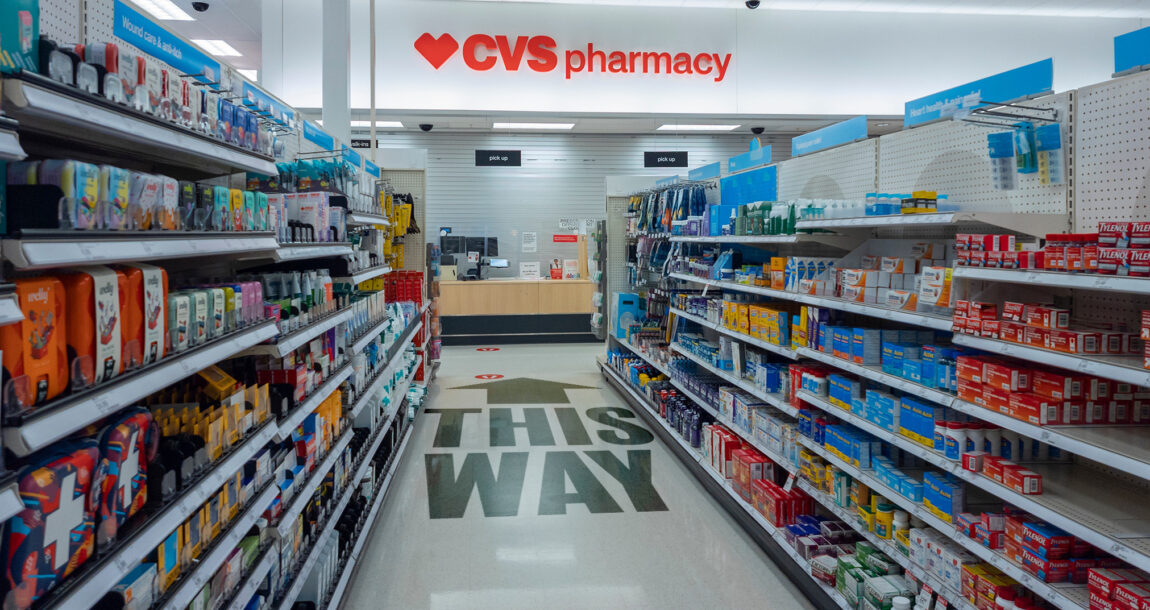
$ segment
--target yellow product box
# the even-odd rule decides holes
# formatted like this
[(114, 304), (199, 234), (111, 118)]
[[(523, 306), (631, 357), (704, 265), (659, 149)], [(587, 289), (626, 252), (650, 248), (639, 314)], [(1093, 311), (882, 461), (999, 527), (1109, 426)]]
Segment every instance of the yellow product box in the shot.
[(781, 271), (785, 270), (787, 262), (787, 257), (772, 257), (770, 261), (770, 270), (775, 271)]
[(207, 384), (204, 390), (205, 394), (216, 400), (221, 400), (226, 396), (232, 394), (237, 383), (237, 380), (215, 365), (213, 365), (205, 369), (201, 370), (198, 374)]
[(749, 332), (749, 307), (745, 304), (739, 304), (737, 311), (737, 325), (735, 328), (740, 332), (745, 334)]

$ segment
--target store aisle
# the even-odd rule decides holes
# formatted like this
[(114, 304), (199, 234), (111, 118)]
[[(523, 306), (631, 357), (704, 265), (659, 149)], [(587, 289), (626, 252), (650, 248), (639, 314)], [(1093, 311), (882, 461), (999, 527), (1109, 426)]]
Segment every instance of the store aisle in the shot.
[(502, 346), (498, 351), (479, 351), (473, 347), (445, 348), (442, 366), (381, 515), (364, 551), (344, 609), (405, 608), (769, 608), (773, 610), (803, 609), (812, 607), (603, 380), (595, 364), (601, 345)]

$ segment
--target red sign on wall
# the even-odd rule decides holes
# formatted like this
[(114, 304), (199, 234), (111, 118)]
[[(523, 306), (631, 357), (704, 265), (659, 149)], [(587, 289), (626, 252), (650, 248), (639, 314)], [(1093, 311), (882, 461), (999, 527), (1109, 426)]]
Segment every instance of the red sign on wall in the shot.
[(578, 239), (578, 235), (571, 235), (553, 234), (553, 243), (577, 243)]

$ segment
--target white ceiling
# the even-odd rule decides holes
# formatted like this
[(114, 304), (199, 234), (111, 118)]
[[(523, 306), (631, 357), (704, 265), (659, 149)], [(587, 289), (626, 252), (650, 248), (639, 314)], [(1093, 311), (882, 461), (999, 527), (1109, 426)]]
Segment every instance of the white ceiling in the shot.
[(240, 52), (242, 56), (215, 58), (236, 68), (253, 69), (260, 69), (261, 41), (261, 0), (206, 0), (210, 8), (204, 12), (197, 12), (192, 7), (192, 0), (171, 0), (195, 20), (193, 21), (163, 21), (165, 27), (189, 40), (195, 39), (224, 40)]
[[(1039, 16), (1133, 18), (1150, 18), (1150, 0), (762, 0), (759, 10), (818, 11), (845, 11)], [(225, 58), (226, 63), (238, 68), (258, 69), (260, 62), (261, 0), (208, 0), (210, 7), (206, 12), (197, 12), (192, 7), (192, 0), (172, 0), (196, 20), (164, 22), (166, 26), (188, 39), (223, 39), (242, 53), (241, 57)], [(478, 2), (518, 2), (699, 8), (704, 7), (745, 9), (743, 0), (468, 0)], [(386, 10), (386, 0), (379, 4)]]
[[(958, 14), (1053, 16), (1080, 17), (1150, 17), (1150, 0), (762, 0), (759, 10), (847, 11), (939, 13)], [(744, 0), (470, 0), (476, 1), (619, 5), (634, 6), (744, 8)]]
[[(462, 114), (432, 113), (410, 113), (396, 114), (379, 112), (376, 121), (401, 121), (405, 130), (417, 130), (421, 123), (433, 124), (435, 132), (480, 132), (557, 133), (553, 130), (494, 130), (491, 125), (496, 121), (560, 123), (574, 123), (575, 127), (558, 133), (652, 134), (660, 125), (676, 123), (740, 125), (732, 131), (698, 132), (692, 133), (750, 135), (752, 127), (763, 127), (765, 135), (793, 136), (815, 130), (850, 117), (824, 116), (774, 116), (757, 118), (703, 115), (654, 117), (648, 116), (629, 116), (545, 115), (525, 113), (484, 113)], [(902, 117), (869, 117), (867, 130), (872, 137), (901, 129)], [(351, 119), (356, 121), (368, 120), (368, 113), (355, 111)], [(352, 131), (357, 137), (370, 131), (367, 127), (353, 127)], [(305, 118), (318, 119), (320, 115), (317, 110), (305, 111)], [(376, 132), (385, 133), (400, 131), (393, 128), (379, 128)], [(670, 135), (689, 132), (664, 131), (659, 133)]]

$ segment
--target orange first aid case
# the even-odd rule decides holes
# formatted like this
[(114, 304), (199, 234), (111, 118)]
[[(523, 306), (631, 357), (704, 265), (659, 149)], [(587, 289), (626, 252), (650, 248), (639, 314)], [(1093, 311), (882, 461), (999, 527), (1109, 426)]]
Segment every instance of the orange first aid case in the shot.
[(68, 361), (66, 347), (65, 302), (65, 288), (58, 279), (51, 277), (14, 280), (17, 298), (25, 319), (21, 322), (0, 327), (0, 348), (3, 352), (3, 381), (5, 389), (10, 381), (26, 378), (27, 382), (17, 381), (15, 399), (24, 407), (50, 400), (65, 391), (68, 381)]
[(166, 313), (167, 297), (169, 289), (167, 272), (162, 268), (142, 263), (115, 267), (125, 276), (126, 291), (120, 295), (123, 313), (123, 329), (125, 359), (139, 366), (153, 363), (165, 357), (167, 317)]
[(79, 374), (84, 385), (103, 382), (123, 372), (124, 361), (123, 346), (130, 338), (124, 335), (124, 321), (125, 313), (120, 296), (128, 291), (125, 274), (103, 266), (80, 267), (75, 271), (61, 276), (67, 295), (67, 338), (69, 358), (76, 361), (71, 370), (75, 374)]

